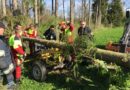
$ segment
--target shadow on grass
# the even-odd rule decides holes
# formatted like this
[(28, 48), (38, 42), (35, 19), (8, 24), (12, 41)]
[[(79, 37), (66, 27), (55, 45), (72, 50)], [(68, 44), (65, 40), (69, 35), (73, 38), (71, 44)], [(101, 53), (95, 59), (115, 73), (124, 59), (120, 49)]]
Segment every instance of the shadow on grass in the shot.
[[(68, 90), (109, 90), (110, 86), (111, 85), (115, 85), (122, 88), (122, 87), (126, 87), (124, 85), (125, 80), (127, 80), (130, 75), (130, 74), (125, 74), (130, 71), (125, 69), (127, 71), (116, 74), (118, 73), (114, 72), (113, 75), (114, 75), (113, 77), (110, 73), (103, 76), (100, 76), (98, 72), (98, 69), (96, 68), (88, 69), (84, 68), (87, 66), (79, 65), (81, 66), (80, 69), (80, 73), (79, 71), (80, 75), (86, 76), (85, 77), (85, 78), (79, 81), (78, 82), (79, 78), (77, 79), (70, 77), (73, 75), (68, 75), (68, 72), (67, 74), (65, 73), (59, 72), (61, 73), (50, 73), (47, 75), (47, 79), (45, 80), (43, 84), (52, 84), (54, 86), (53, 89), (54, 90), (62, 90), (60, 89), (65, 90), (63, 89)], [(23, 71), (23, 75), (24, 77), (29, 79), (34, 80), (31, 75), (31, 70), (32, 66), (30, 65), (33, 63), (25, 63), (25, 69)], [(36, 82), (39, 83), (43, 83), (41, 82)], [(69, 72), (69, 73), (73, 74), (70, 72)], [(66, 79), (69, 78), (69, 80)]]
[(57, 89), (73, 90), (96, 90), (97, 87), (91, 82), (87, 81), (78, 82), (74, 80), (71, 80), (67, 82), (66, 79), (67, 76), (64, 74), (58, 74), (60, 75), (56, 74), (52, 74), (48, 75), (48, 77), (46, 81), (46, 83), (53, 83), (53, 84), (56, 88)]
[[(72, 78), (71, 75), (69, 75), (65, 73), (66, 74), (62, 73), (49, 73), (47, 76), (47, 78), (44, 83), (49, 84), (51, 83), (54, 87), (54, 90), (59, 90), (57, 89), (61, 90), (61, 89), (65, 90), (63, 89), (68, 90), (108, 90), (109, 84), (107, 85), (103, 85), (103, 83), (99, 82), (97, 81), (99, 80), (95, 80), (98, 78), (95, 78), (96, 73), (90, 73), (90, 71), (86, 71), (86, 76), (90, 78), (86, 79), (81, 79), (83, 80), (78, 81), (78, 79)], [(31, 75), (31, 71), (30, 73), (31, 69), (30, 70), (31, 66), (30, 65), (31, 63), (27, 64), (25, 64), (25, 68), (23, 74), (24, 77), (27, 78), (34, 80), (33, 79)], [(84, 71), (84, 67), (80, 69), (83, 69), (81, 70), (81, 73), (85, 73), (83, 72), (82, 71)], [(102, 79), (103, 82), (103, 78), (99, 78), (97, 79)], [(36, 82), (39, 83), (43, 83), (41, 82)], [(69, 80), (66, 79), (69, 78)]]
[(97, 48), (105, 49), (105, 45), (96, 45)]

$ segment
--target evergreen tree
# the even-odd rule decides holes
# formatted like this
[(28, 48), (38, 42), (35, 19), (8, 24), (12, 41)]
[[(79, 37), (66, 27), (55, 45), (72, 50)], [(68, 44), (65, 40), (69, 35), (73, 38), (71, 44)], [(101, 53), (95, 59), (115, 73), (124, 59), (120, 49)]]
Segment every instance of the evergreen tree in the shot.
[(93, 12), (92, 16), (93, 22), (97, 25), (102, 24), (106, 24), (107, 22), (107, 14), (108, 4), (108, 0), (93, 0), (93, 7), (92, 5)]
[(110, 23), (114, 26), (120, 26), (122, 24), (123, 18), (123, 9), (121, 8), (123, 8), (121, 4), (121, 0), (112, 0), (112, 2), (110, 4), (108, 12), (108, 17), (109, 23)]

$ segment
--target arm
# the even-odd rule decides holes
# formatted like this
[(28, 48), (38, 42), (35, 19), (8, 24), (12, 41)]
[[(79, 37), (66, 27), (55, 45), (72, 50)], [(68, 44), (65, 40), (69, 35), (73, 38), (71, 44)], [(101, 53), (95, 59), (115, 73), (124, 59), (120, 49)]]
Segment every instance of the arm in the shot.
[(47, 29), (43, 35), (46, 37), (48, 36), (49, 31)]
[(78, 28), (78, 34), (80, 37), (80, 28)]

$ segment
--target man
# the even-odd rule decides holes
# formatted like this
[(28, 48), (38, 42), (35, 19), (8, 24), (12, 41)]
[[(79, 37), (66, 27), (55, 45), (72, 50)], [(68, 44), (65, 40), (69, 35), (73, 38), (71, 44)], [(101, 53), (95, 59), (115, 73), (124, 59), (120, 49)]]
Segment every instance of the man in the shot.
[[(37, 36), (37, 32), (36, 25), (30, 24), (30, 26), (27, 31), (27, 36), (30, 38), (36, 38)], [(29, 43), (30, 55), (32, 55), (35, 51), (35, 43), (30, 41)]]
[(37, 34), (36, 25), (30, 24), (29, 29), (28, 27), (28, 32), (27, 33), (30, 38), (36, 38), (37, 36)]
[(78, 30), (78, 35), (81, 36), (86, 35), (91, 41), (92, 39), (92, 32), (90, 28), (86, 25), (86, 22), (82, 21), (81, 20), (81, 25)]
[(9, 40), (9, 44), (11, 48), (15, 61), (16, 65), (15, 71), (15, 75), (16, 83), (19, 83), (20, 82), (21, 74), (21, 65), (23, 62), (23, 58), (25, 54), (25, 53), (22, 46), (21, 38), (22, 34), (21, 25), (20, 24), (16, 24), (14, 27), (15, 31), (15, 34), (10, 37)]
[(6, 75), (8, 85), (7, 83), (7, 89), (11, 90), (11, 89), (15, 88), (13, 86), (15, 85), (14, 81), (13, 72), (14, 68), (13, 59), (11, 55), (11, 52), (8, 45), (7, 40), (7, 38), (6, 40), (3, 34), (5, 30), (5, 26), (1, 21), (0, 24), (0, 72), (1, 70), (0, 77), (0, 83), (2, 81), (3, 77), (3, 75)]
[(66, 22), (67, 26), (69, 26), (69, 28), (71, 32), (74, 31), (74, 25), (69, 21)]
[(49, 29), (45, 31), (46, 32), (42, 35), (45, 36), (46, 39), (49, 40), (56, 40), (56, 34), (54, 30), (55, 30), (54, 25), (51, 25)]

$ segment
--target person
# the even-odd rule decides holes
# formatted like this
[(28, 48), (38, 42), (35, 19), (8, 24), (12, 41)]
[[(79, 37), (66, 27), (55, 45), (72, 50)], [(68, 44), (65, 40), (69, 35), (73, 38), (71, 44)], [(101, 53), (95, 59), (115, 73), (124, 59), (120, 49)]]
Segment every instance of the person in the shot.
[(78, 35), (80, 36), (84, 36), (85, 35), (91, 40), (92, 40), (92, 36), (93, 36), (91, 29), (87, 26), (85, 21), (81, 21), (81, 25), (78, 30)]
[(67, 35), (67, 42), (70, 44), (74, 43), (73, 42), (73, 37), (72, 33), (74, 30), (74, 25), (69, 21), (67, 21), (66, 24), (65, 34)]
[(45, 31), (46, 32), (42, 35), (46, 38), (44, 39), (51, 40), (56, 40), (56, 36), (55, 29), (54, 25), (51, 25), (49, 29)]
[(69, 21), (66, 22), (67, 26), (69, 26), (70, 31), (73, 32), (74, 30), (74, 25)]
[(21, 29), (21, 25), (19, 23), (14, 26), (15, 32), (15, 34), (10, 37), (9, 40), (9, 44), (11, 48), (13, 54), (13, 58), (14, 56), (16, 66), (14, 74), (15, 74), (15, 79), (16, 83), (20, 83), (21, 75), (21, 66), (24, 60), (24, 57), (26, 53), (24, 51), (22, 45), (21, 39), (22, 33), (23, 33)]
[(60, 30), (59, 35), (59, 39), (60, 41), (64, 41), (65, 34), (65, 30), (67, 26), (65, 22), (63, 21), (59, 23), (59, 27), (58, 27)]
[[(36, 25), (30, 24), (30, 25), (27, 31), (27, 35), (26, 36), (30, 38), (36, 38), (37, 36), (37, 30)], [(29, 43), (30, 55), (32, 55), (35, 51), (35, 43), (30, 41)]]
[(37, 32), (36, 25), (30, 24), (28, 30), (27, 31), (28, 37), (32, 38), (36, 38), (37, 36)]
[(0, 24), (0, 72), (1, 70), (0, 77), (0, 81), (2, 84), (3, 75), (6, 75), (7, 81), (7, 89), (13, 89), (14, 87), (12, 86), (15, 86), (13, 73), (14, 69), (14, 67), (15, 67), (13, 63), (13, 59), (11, 55), (11, 53), (7, 40), (3, 34), (5, 30), (5, 26), (1, 21)]

